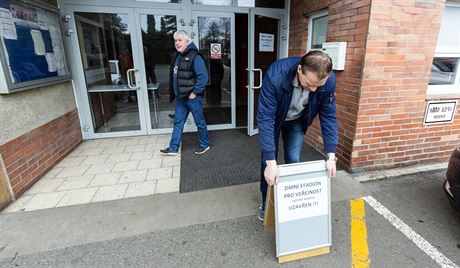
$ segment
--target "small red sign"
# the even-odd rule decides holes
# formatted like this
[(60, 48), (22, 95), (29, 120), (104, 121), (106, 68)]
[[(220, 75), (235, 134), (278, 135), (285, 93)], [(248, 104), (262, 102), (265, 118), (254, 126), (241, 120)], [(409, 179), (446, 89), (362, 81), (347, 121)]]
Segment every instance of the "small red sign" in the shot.
[(215, 43), (211, 43), (210, 46), (210, 55), (212, 59), (221, 59), (221, 44)]

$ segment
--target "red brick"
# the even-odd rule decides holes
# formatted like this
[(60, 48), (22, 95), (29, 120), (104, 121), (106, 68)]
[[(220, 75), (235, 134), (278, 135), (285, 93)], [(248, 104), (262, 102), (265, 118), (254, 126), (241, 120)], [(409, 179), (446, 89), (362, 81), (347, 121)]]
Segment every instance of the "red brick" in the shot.
[[(13, 191), (16, 198), (24, 192), (53, 166), (61, 159), (54, 155), (50, 152), (55, 148), (65, 148), (66, 152), (70, 152), (74, 148), (82, 141), (80, 125), (76, 109), (52, 121), (6, 143), (0, 147), (0, 154), (2, 154)], [(12, 148), (17, 148), (18, 145), (23, 146), (20, 150), (16, 149), (15, 153), (4, 153), (12, 151)], [(74, 140), (73, 145), (68, 145), (66, 140)]]

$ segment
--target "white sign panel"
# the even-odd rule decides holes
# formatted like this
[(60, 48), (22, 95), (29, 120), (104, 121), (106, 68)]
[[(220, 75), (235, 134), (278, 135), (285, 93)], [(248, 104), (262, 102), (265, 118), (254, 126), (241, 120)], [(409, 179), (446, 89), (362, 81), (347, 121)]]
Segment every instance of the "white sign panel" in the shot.
[(426, 107), (424, 124), (445, 123), (452, 123), (453, 119), (455, 113), (457, 101), (453, 100), (451, 101), (432, 101), (428, 102)]
[(210, 55), (212, 59), (221, 59), (221, 44), (217, 43), (211, 43), (210, 46)]
[(309, 178), (308, 179), (292, 181), (278, 184), (277, 190), (278, 212), (278, 222), (284, 222), (291, 221), (308, 217), (313, 217), (321, 215), (326, 215), (328, 212), (327, 176), (323, 177)]
[(274, 34), (260, 33), (259, 36), (259, 52), (274, 52)]
[(331, 225), (330, 180), (327, 176), (325, 165), (325, 161), (321, 160), (279, 166), (279, 182), (274, 188), (275, 225), (276, 229), (276, 237), (277, 257), (282, 256), (331, 245)]

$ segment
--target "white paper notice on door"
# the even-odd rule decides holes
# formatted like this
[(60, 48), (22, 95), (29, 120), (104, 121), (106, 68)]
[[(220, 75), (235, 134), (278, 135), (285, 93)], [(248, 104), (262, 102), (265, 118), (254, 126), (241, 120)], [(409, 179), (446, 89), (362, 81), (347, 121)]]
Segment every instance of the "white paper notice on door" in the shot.
[(34, 47), (36, 55), (44, 55), (46, 54), (44, 41), (41, 32), (38, 30), (31, 30), (31, 35), (34, 43)]
[(260, 33), (259, 34), (259, 52), (274, 52), (274, 34)]

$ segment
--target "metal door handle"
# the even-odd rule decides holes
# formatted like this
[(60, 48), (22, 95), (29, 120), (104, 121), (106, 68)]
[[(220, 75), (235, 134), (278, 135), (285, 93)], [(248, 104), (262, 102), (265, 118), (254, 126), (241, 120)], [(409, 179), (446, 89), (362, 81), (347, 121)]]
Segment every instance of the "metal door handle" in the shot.
[(259, 73), (259, 85), (257, 86), (253, 86), (253, 89), (260, 89), (262, 86), (262, 70), (260, 69), (252, 69), (253, 73), (254, 72), (258, 71)]
[[(249, 88), (249, 84), (247, 84), (247, 85), (244, 87)], [(245, 68), (247, 72), (248, 70), (249, 72), (249, 68)], [(249, 75), (248, 77), (248, 83), (249, 83)]]
[(136, 83), (135, 85), (131, 79), (131, 75), (129, 74), (134, 73), (134, 74), (140, 70), (136, 69), (128, 69), (127, 72), (127, 77), (128, 87), (132, 89), (137, 89), (140, 87), (137, 84), (137, 80), (136, 78)]

